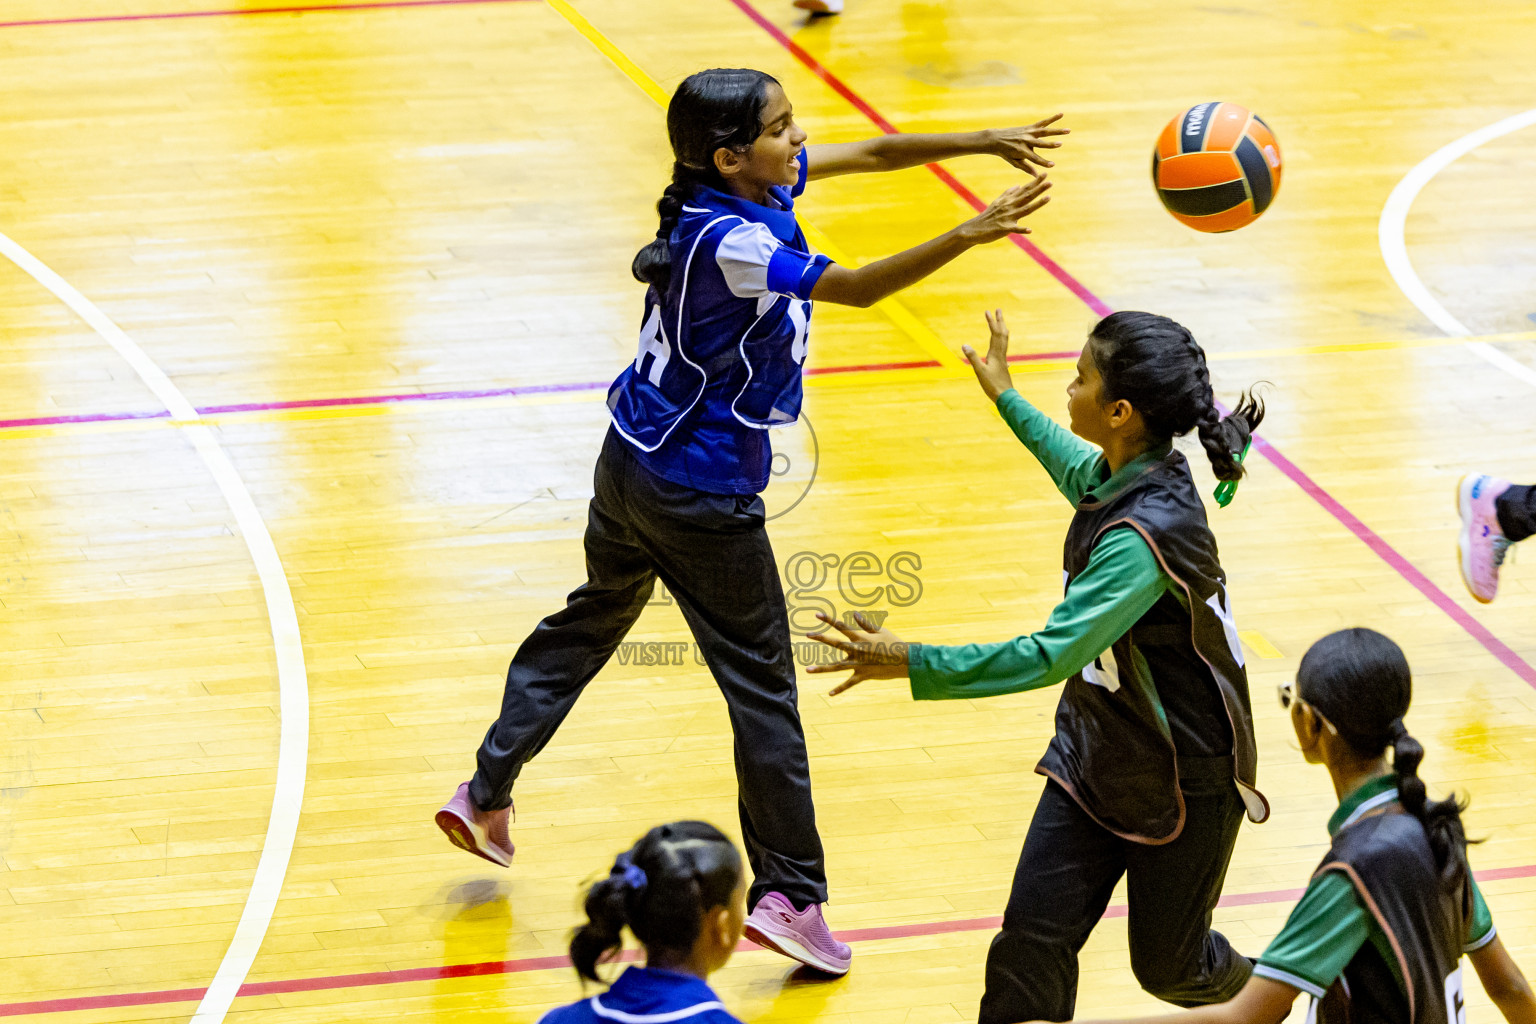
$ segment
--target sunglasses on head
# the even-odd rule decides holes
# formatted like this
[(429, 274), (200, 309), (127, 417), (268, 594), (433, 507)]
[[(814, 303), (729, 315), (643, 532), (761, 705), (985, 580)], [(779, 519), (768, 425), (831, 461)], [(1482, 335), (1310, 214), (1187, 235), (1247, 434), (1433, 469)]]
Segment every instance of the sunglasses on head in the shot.
[(1301, 698), (1297, 690), (1295, 680), (1277, 684), (1278, 697), (1280, 704), (1283, 709), (1289, 710), (1293, 703), (1300, 707), (1309, 708), (1323, 724), (1329, 732), (1335, 736), (1339, 735), (1337, 728), (1314, 706), (1309, 704)]

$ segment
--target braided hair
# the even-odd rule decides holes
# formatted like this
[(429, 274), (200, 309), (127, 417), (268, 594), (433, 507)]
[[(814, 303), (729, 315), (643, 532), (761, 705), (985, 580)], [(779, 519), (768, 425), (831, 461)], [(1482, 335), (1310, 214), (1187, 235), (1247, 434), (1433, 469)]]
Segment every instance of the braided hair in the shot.
[(1297, 671), (1297, 694), (1333, 724), (1342, 742), (1363, 758), (1374, 758), (1390, 746), (1401, 807), (1423, 823), (1443, 881), (1450, 887), (1461, 886), (1469, 876), (1466, 849), (1467, 841), (1460, 815), (1466, 806), (1453, 795), (1442, 801), (1430, 801), (1417, 769), (1425, 755), (1421, 744), (1408, 733), (1403, 721), (1412, 697), (1411, 672), (1401, 648), (1384, 634), (1361, 627), (1334, 632), (1316, 642), (1304, 655)]
[(584, 901), (588, 921), (574, 932), (569, 948), (571, 959), (580, 977), (599, 982), (596, 966), (622, 948), (622, 929), (627, 926), (646, 948), (650, 962), (686, 957), (700, 935), (706, 913), (729, 904), (742, 876), (742, 858), (733, 843), (713, 825), (699, 821), (681, 821), (652, 828), (629, 850), (617, 857), (608, 877), (595, 882)]
[(655, 238), (638, 252), (631, 266), (634, 278), (665, 292), (671, 277), (670, 237), (679, 220), (683, 205), (701, 185), (725, 191), (726, 185), (713, 160), (718, 148), (740, 150), (750, 147), (763, 132), (762, 114), (769, 99), (769, 84), (778, 84), (776, 79), (760, 71), (745, 69), (713, 69), (695, 73), (683, 81), (669, 102), (667, 118), (669, 140), (675, 158), (671, 179), (656, 207), (661, 220)]
[(1140, 413), (1149, 434), (1158, 439), (1169, 439), (1196, 430), (1218, 480), (1237, 481), (1245, 471), (1237, 458), (1264, 417), (1264, 404), (1250, 391), (1244, 392), (1232, 413), (1224, 418), (1216, 404), (1204, 352), (1187, 329), (1169, 318), (1144, 312), (1122, 311), (1103, 318), (1090, 333), (1090, 356), (1103, 381), (1102, 396), (1105, 401), (1126, 400)]

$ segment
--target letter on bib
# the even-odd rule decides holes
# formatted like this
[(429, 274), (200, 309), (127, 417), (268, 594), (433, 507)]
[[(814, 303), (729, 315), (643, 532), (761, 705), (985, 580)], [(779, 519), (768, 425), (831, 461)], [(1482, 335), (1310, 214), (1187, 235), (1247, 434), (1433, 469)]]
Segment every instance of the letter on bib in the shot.
[[(637, 375), (645, 375), (653, 386), (660, 386), (662, 374), (671, 354), (671, 346), (662, 327), (660, 305), (651, 307), (651, 312), (640, 332), (638, 352), (635, 365)], [(647, 353), (654, 357), (648, 375), (643, 364)]]

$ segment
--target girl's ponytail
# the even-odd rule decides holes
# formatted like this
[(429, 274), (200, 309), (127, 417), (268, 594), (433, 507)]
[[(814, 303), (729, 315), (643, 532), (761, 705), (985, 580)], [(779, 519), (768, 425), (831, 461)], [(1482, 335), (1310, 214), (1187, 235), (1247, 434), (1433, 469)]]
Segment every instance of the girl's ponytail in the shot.
[(723, 190), (727, 187), (714, 162), (715, 152), (722, 148), (738, 150), (749, 148), (763, 131), (762, 112), (768, 100), (768, 87), (777, 80), (759, 71), (743, 69), (713, 69), (692, 74), (679, 85), (668, 106), (668, 134), (674, 157), (672, 178), (657, 205), (660, 222), (655, 238), (638, 252), (632, 264), (633, 277), (664, 292), (670, 283), (671, 269), (670, 237), (681, 215), (683, 205), (701, 185)]
[(1237, 481), (1244, 475), (1244, 467), (1236, 458), (1249, 443), (1253, 433), (1264, 417), (1264, 403), (1251, 391), (1243, 392), (1235, 409), (1224, 418), (1213, 402), (1198, 425), (1198, 435), (1217, 478), (1223, 481)]
[(1264, 404), (1250, 391), (1243, 394), (1235, 410), (1224, 419), (1216, 405), (1204, 351), (1185, 327), (1166, 317), (1144, 312), (1120, 311), (1102, 319), (1091, 333), (1089, 352), (1103, 382), (1102, 397), (1109, 401), (1124, 399), (1141, 415), (1147, 431), (1154, 439), (1165, 440), (1197, 430), (1218, 479), (1236, 482), (1244, 473), (1236, 457), (1245, 447), (1264, 416)]
[(671, 271), (670, 236), (681, 216), (682, 208), (692, 189), (686, 169), (680, 162), (674, 165), (673, 180), (666, 188), (657, 204), (660, 224), (654, 239), (637, 253), (632, 264), (632, 274), (638, 282), (653, 285), (660, 292), (665, 292), (669, 284)]
[[(1403, 720), (1411, 701), (1411, 672), (1400, 646), (1381, 633), (1363, 627), (1334, 632), (1316, 642), (1303, 657), (1297, 672), (1297, 691), (1302, 700), (1314, 707), (1336, 728), (1339, 738), (1362, 758), (1376, 758), (1390, 746), (1401, 808), (1422, 823), (1442, 879), (1452, 892), (1463, 886), (1469, 871), (1466, 856), (1466, 839), (1460, 815), (1465, 805), (1452, 796), (1442, 801), (1428, 801), (1426, 786), (1417, 773), (1425, 750), (1407, 731)], [(1462, 887), (1463, 900), (1469, 891)]]
[(622, 947), (622, 930), (630, 921), (629, 903), (634, 895), (633, 876), (627, 878), (621, 863), (628, 860), (629, 854), (620, 856), (608, 878), (602, 879), (590, 888), (583, 907), (588, 917), (587, 923), (579, 927), (571, 939), (569, 951), (572, 962), (581, 977), (594, 981), (601, 981), (596, 972), (597, 964)]
[(730, 904), (742, 875), (741, 856), (729, 839), (714, 826), (698, 821), (682, 821), (653, 828), (630, 849), (616, 859), (608, 876), (591, 886), (584, 905), (589, 921), (575, 930), (569, 946), (570, 957), (581, 978), (601, 982), (596, 968), (622, 949), (622, 933), (626, 926), (645, 947), (651, 965), (685, 959), (700, 934), (706, 912)]
[(1390, 724), (1389, 733), (1400, 803), (1404, 810), (1420, 820), (1425, 829), (1443, 881), (1451, 886), (1461, 885), (1470, 872), (1466, 856), (1467, 841), (1460, 815), (1466, 806), (1453, 795), (1442, 801), (1429, 801), (1425, 785), (1416, 771), (1424, 756), (1424, 749), (1407, 731), (1399, 717)]

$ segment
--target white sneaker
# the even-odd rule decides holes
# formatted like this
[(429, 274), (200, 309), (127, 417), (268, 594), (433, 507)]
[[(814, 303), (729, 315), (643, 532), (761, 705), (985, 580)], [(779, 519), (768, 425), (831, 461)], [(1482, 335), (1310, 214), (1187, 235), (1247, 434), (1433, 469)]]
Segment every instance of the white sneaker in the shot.
[(799, 9), (809, 11), (814, 16), (836, 15), (842, 13), (844, 0), (794, 0), (793, 6)]

